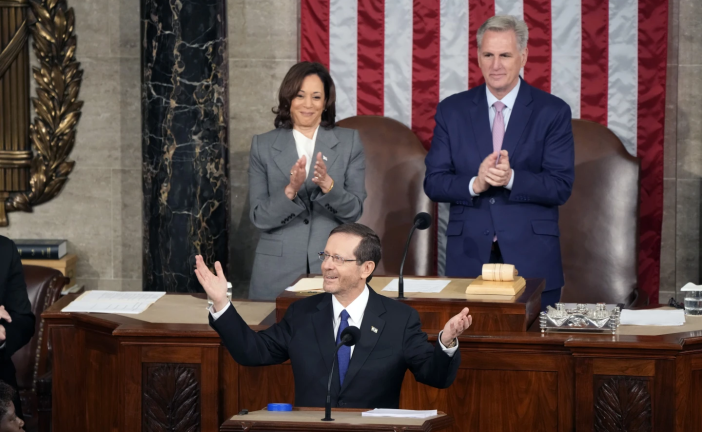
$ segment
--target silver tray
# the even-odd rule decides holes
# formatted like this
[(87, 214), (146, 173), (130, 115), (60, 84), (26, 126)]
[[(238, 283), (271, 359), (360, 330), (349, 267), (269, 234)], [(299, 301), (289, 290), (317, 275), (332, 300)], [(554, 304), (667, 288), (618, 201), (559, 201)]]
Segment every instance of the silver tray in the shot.
[(591, 332), (616, 333), (620, 320), (620, 308), (616, 305), (608, 305), (604, 303), (590, 304), (575, 304), (557, 303), (555, 308), (547, 305), (547, 312), (540, 312), (540, 324), (541, 332)]

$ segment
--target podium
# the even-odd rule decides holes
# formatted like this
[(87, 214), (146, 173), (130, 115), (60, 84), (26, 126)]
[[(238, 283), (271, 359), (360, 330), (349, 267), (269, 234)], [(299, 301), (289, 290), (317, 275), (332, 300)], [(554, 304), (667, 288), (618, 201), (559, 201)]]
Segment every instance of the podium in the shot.
[(366, 409), (332, 409), (332, 416), (336, 421), (328, 422), (319, 420), (324, 416), (324, 408), (296, 408), (291, 412), (269, 412), (265, 410), (256, 411), (243, 415), (236, 415), (225, 421), (220, 428), (220, 432), (239, 431), (278, 431), (282, 432), (293, 431), (335, 431), (356, 432), (379, 431), (421, 431), (426, 432), (443, 430), (449, 428), (453, 423), (452, 417), (442, 412), (435, 416), (424, 419), (381, 417), (362, 417), (362, 412)]

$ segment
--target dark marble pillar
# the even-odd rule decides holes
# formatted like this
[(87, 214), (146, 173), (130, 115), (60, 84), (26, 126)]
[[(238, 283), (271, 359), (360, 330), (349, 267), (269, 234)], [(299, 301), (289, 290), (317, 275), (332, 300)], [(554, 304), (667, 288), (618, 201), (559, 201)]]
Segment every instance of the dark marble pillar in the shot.
[(218, 259), (227, 271), (229, 254), (228, 241), (230, 209), (227, 123), (228, 119), (228, 72), (226, 34), (226, 0), (141, 0), (142, 34), (142, 126), (144, 267), (143, 290), (178, 292), (194, 292), (202, 290), (193, 272), (195, 254), (201, 253), (210, 267)]

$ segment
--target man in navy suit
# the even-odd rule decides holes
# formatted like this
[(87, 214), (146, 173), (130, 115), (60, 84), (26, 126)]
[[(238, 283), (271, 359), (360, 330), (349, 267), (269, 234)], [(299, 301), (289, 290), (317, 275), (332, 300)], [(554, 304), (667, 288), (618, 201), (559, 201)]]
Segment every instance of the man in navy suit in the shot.
[(473, 323), (467, 308), (449, 320), (439, 334), (435, 346), (428, 342), (415, 309), (388, 297), (375, 293), (367, 284), (381, 256), (380, 239), (369, 227), (353, 223), (338, 226), (331, 232), (324, 251), (319, 253), (325, 293), (302, 299), (291, 304), (280, 322), (261, 332), (251, 330), (225, 296), (227, 283), (219, 263), (215, 264), (217, 275), (211, 273), (200, 256), (196, 257), (198, 279), (214, 303), (210, 310), (210, 324), (220, 335), (226, 348), (238, 363), (245, 366), (280, 364), (290, 359), (295, 383), (295, 405), (320, 408), (325, 405), (328, 379), (336, 346), (344, 329), (350, 325), (360, 328), (360, 338), (354, 347), (342, 347), (337, 356), (338, 368), (334, 367), (331, 391), (332, 406), (347, 408), (398, 408), (401, 385), (407, 370), (411, 370), (417, 381), (434, 387), (445, 388), (453, 383), (461, 362), (457, 337)]
[(559, 241), (558, 209), (570, 196), (574, 179), (574, 144), (569, 106), (562, 100), (527, 84), (519, 75), (527, 60), (528, 28), (524, 22), (511, 16), (493, 16), (478, 29), (478, 61), (486, 83), (467, 91), (448, 97), (437, 106), (436, 123), (431, 148), (426, 158), (425, 192), (433, 201), (451, 203), (447, 231), (446, 276), (475, 276), (480, 274), (484, 263), (513, 263), (523, 277), (546, 278), (546, 287), (542, 297), (542, 309), (557, 302), (564, 282)]

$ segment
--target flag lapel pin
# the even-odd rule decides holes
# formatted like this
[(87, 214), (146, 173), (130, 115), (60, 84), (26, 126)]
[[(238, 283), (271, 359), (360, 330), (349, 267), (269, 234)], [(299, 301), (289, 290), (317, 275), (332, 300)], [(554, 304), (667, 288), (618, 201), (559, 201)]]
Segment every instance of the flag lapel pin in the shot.
[(327, 157), (323, 155), (324, 156), (322, 156), (324, 161), (327, 161), (329, 159)]
[(371, 331), (375, 333), (379, 332), (378, 331), (378, 329), (376, 327), (372, 326), (371, 327)]

